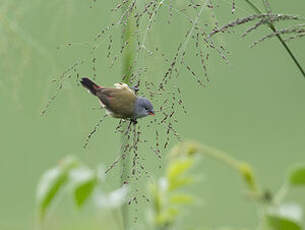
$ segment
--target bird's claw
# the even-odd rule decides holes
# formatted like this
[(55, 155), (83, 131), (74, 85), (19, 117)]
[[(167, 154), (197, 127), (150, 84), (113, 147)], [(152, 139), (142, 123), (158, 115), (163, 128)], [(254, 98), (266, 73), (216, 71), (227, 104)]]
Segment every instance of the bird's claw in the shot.
[(136, 119), (132, 119), (130, 120), (133, 124), (137, 124), (138, 123)]
[(139, 91), (139, 87), (137, 86), (133, 86), (129, 88), (131, 89), (136, 93)]

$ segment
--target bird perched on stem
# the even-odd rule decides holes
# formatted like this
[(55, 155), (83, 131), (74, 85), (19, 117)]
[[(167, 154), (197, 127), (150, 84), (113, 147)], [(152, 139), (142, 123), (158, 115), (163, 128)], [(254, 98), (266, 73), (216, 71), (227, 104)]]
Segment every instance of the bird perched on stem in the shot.
[(129, 85), (122, 83), (116, 83), (115, 86), (117, 88), (109, 88), (103, 87), (98, 85), (88, 78), (82, 78), (80, 82), (89, 92), (98, 97), (101, 104), (107, 111), (112, 117), (124, 119), (129, 119), (134, 122), (139, 118), (145, 117), (149, 115), (155, 115), (151, 102), (147, 99), (143, 97), (136, 96), (134, 91), (127, 86)]

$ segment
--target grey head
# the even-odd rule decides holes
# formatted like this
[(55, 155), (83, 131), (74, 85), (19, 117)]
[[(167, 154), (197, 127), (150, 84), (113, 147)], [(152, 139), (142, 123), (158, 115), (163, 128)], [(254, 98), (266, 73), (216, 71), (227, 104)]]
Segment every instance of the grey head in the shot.
[(143, 97), (137, 97), (136, 101), (135, 102), (134, 117), (135, 119), (145, 117), (149, 115), (155, 115), (154, 112), (153, 107), (150, 101), (147, 99)]

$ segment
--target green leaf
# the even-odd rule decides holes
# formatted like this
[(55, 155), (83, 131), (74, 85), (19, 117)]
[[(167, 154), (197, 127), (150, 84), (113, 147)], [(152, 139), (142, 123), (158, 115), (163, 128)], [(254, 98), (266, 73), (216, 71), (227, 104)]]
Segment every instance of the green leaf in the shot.
[(96, 180), (95, 179), (91, 179), (93, 180), (88, 181), (85, 183), (78, 186), (75, 190), (74, 195), (76, 204), (80, 207), (81, 207), (91, 194), (94, 189), (96, 184)]
[(45, 216), (47, 210), (60, 191), (65, 186), (68, 181), (69, 175), (70, 170), (77, 166), (79, 162), (75, 159), (70, 157), (66, 157), (63, 161), (62, 160), (58, 166), (45, 172), (42, 177), (38, 185), (37, 190), (37, 200), (40, 218), (43, 219)]
[(305, 184), (305, 165), (301, 166), (299, 166), (293, 169), (291, 173), (290, 174), (289, 179), (290, 185), (297, 186), (304, 186)]
[(274, 230), (300, 230), (302, 229), (299, 223), (298, 223), (291, 219), (275, 215), (267, 215), (266, 217), (266, 221), (269, 228), (267, 229)]
[(277, 205), (268, 209), (268, 213), (269, 215), (278, 216), (288, 219), (292, 220), (299, 223), (302, 222), (303, 211), (301, 206), (299, 204), (292, 202), (288, 203), (283, 203), (279, 205)]
[(175, 190), (182, 187), (190, 184), (194, 182), (193, 178), (189, 177), (185, 177), (181, 178), (182, 177), (179, 177), (175, 178), (171, 178), (170, 182), (169, 180), (169, 185), (168, 190), (171, 191)]
[(160, 226), (169, 225), (171, 225), (172, 224), (179, 213), (179, 210), (177, 208), (171, 207), (164, 210), (163, 210), (155, 216), (155, 223)]
[(168, 168), (167, 174), (168, 180), (168, 189), (171, 191), (181, 187), (185, 185), (189, 184), (193, 181), (191, 177), (182, 177), (183, 174), (192, 166), (194, 162), (193, 159), (185, 158), (181, 158), (183, 159), (174, 160), (176, 161), (171, 162)]
[(191, 141), (186, 141), (178, 144), (173, 147), (169, 154), (170, 158), (185, 157), (192, 157), (200, 150), (200, 146), (197, 142)]
[(193, 197), (189, 195), (185, 194), (175, 194), (170, 197), (170, 203), (175, 204), (175, 205), (178, 204), (189, 204), (193, 202)]
[(100, 191), (96, 194), (95, 199), (95, 203), (98, 207), (103, 208), (116, 208), (120, 207), (125, 203), (126, 203), (128, 193), (128, 189), (127, 185), (123, 185), (122, 187), (111, 192), (107, 194), (103, 193)]
[(184, 158), (182, 159), (176, 160), (169, 165), (168, 170), (168, 176), (171, 180), (171, 178), (175, 178), (186, 172), (186, 170), (190, 168), (192, 166), (193, 162), (193, 160), (192, 159)]
[(74, 186), (74, 196), (75, 202), (78, 207), (81, 207), (90, 196), (92, 193), (94, 189), (97, 184), (97, 177), (96, 173), (92, 170), (88, 168), (82, 167), (83, 168), (78, 168), (71, 171), (71, 179), (75, 185)]
[(257, 189), (257, 188), (253, 171), (250, 165), (246, 163), (242, 162), (239, 165), (239, 170), (242, 176), (246, 183), (252, 191), (256, 191)]

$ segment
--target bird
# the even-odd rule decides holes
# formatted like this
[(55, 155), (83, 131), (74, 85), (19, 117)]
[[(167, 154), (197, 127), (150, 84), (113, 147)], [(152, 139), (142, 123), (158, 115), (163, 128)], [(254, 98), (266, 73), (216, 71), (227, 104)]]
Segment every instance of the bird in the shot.
[(80, 82), (89, 92), (98, 98), (102, 107), (104, 107), (109, 115), (115, 118), (125, 119), (137, 123), (137, 119), (145, 117), (149, 115), (155, 115), (152, 103), (145, 97), (137, 96), (134, 91), (127, 84), (123, 83), (118, 83), (114, 84), (115, 88), (111, 88), (103, 87), (98, 85), (87, 77), (83, 77)]

